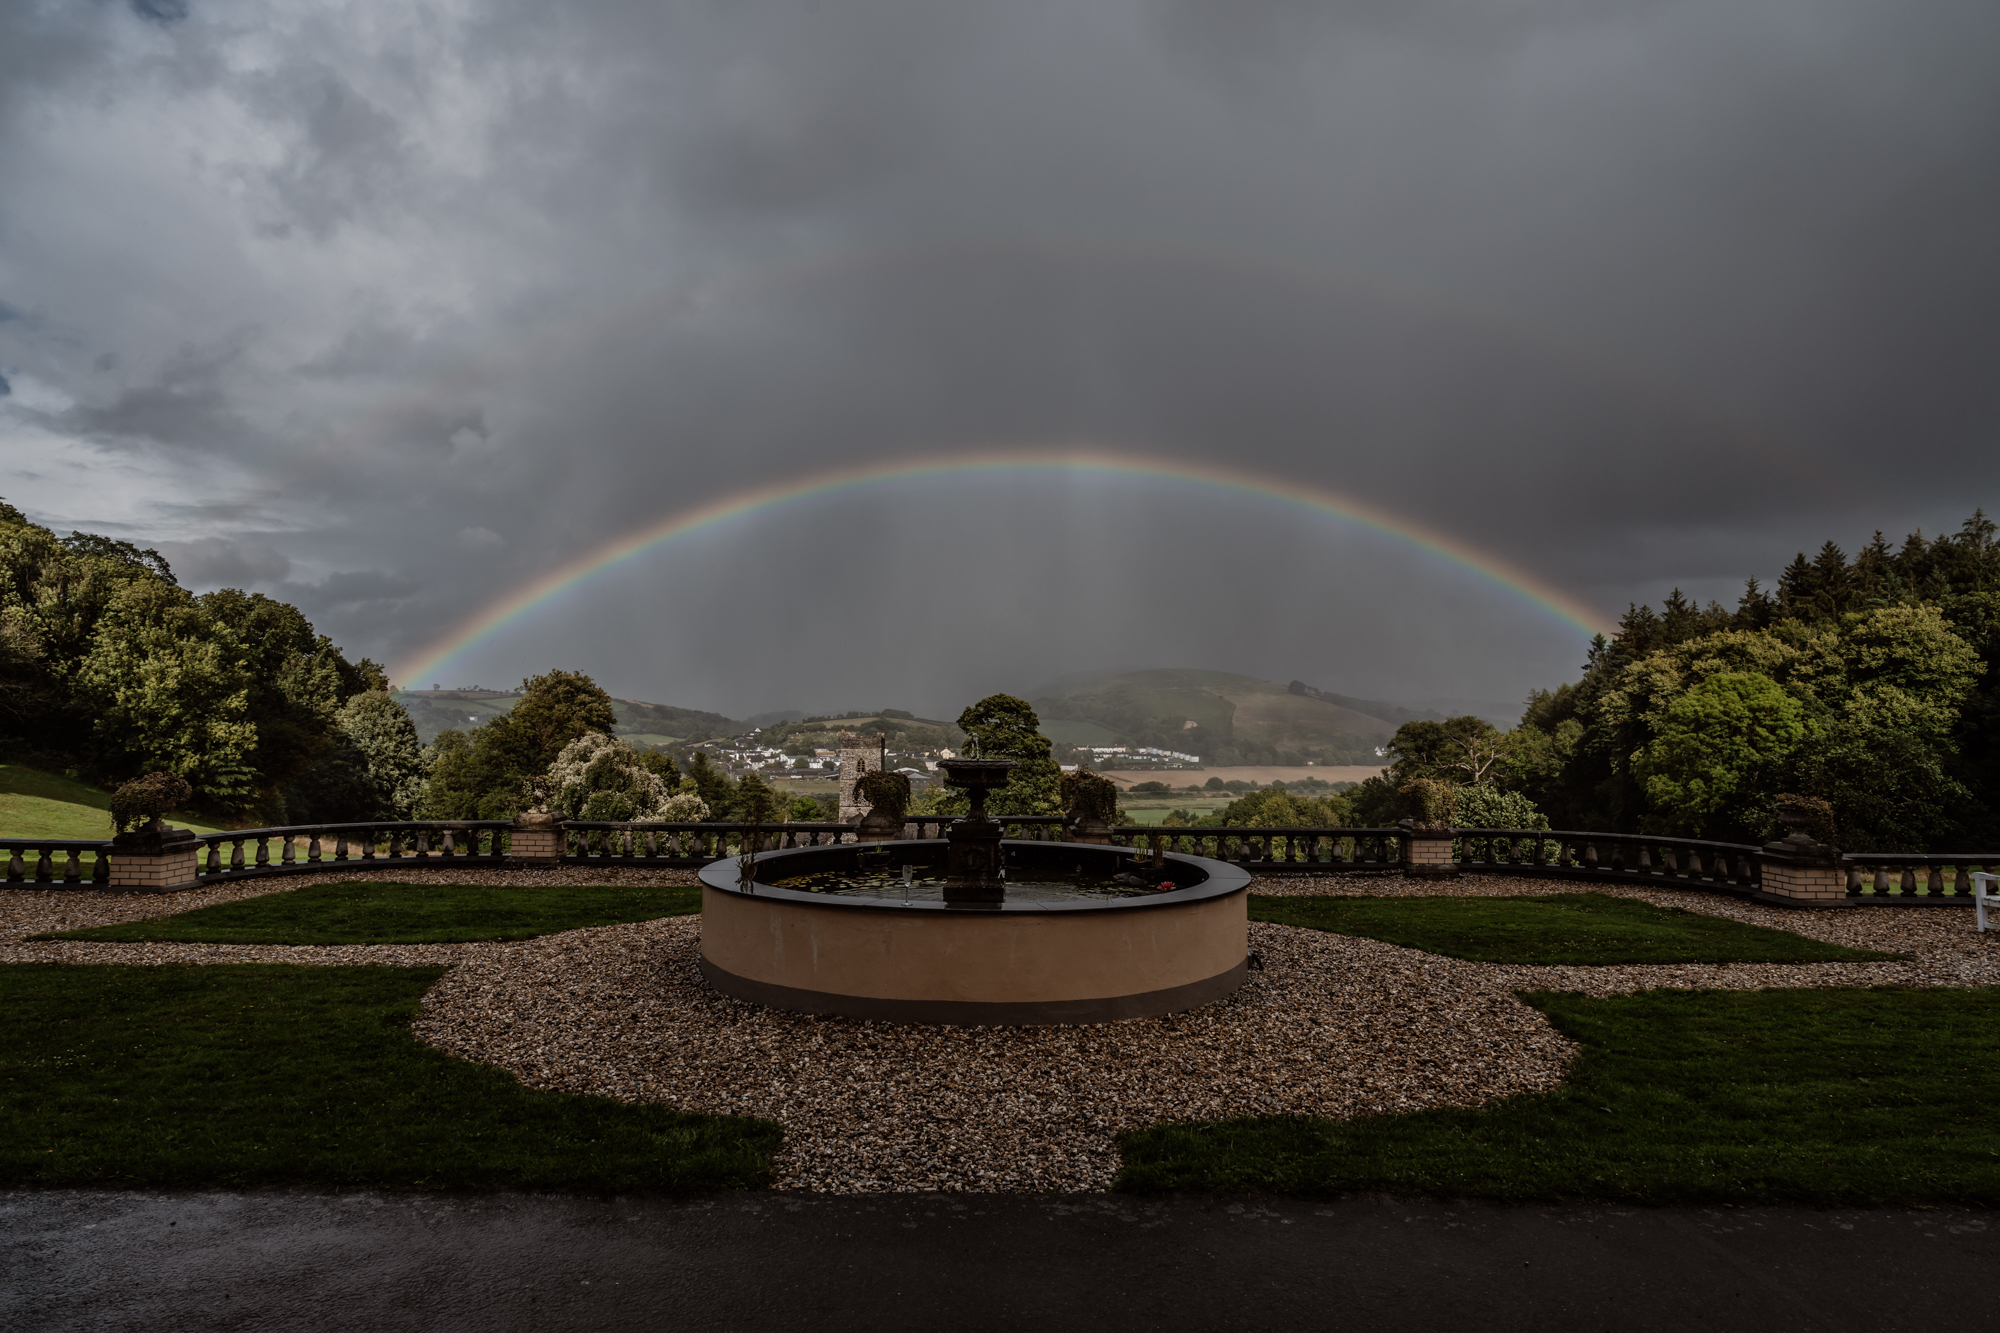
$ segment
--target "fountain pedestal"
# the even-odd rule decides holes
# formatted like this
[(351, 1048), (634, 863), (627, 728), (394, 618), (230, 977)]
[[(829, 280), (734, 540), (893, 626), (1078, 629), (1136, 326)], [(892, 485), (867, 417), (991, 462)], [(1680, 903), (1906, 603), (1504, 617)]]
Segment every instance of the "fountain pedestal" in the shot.
[(947, 830), (948, 866), (942, 894), (946, 902), (997, 903), (1004, 901), (1005, 885), (1001, 875), (1002, 826), (986, 813), (985, 804), (988, 792), (1006, 785), (1016, 761), (1003, 759), (955, 759), (940, 761), (948, 785), (967, 790), (972, 807), (969, 816), (954, 822)]

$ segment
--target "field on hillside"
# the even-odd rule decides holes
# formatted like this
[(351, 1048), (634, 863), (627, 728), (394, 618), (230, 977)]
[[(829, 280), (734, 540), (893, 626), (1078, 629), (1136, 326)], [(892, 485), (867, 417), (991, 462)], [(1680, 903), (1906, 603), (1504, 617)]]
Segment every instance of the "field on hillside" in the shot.
[(1156, 771), (1135, 769), (1127, 770), (1104, 770), (1101, 775), (1117, 784), (1123, 790), (1139, 782), (1160, 781), (1174, 787), (1204, 785), (1211, 776), (1228, 781), (1252, 782), (1262, 786), (1278, 781), (1290, 783), (1312, 778), (1331, 783), (1347, 782), (1358, 783), (1383, 772), (1383, 764), (1379, 762), (1371, 765), (1258, 766), (1205, 766), (1199, 770)]
[[(109, 839), (114, 833), (108, 813), (110, 793), (81, 781), (16, 764), (0, 764), (0, 837), (21, 838)], [(168, 817), (170, 823), (202, 833), (218, 831), (177, 814)]]
[(1286, 685), (1230, 672), (1158, 669), (1131, 672), (1069, 686), (1063, 694), (1033, 700), (1048, 735), (1057, 740), (1050, 727), (1092, 725), (1114, 733), (1122, 740), (1214, 755), (1224, 745), (1267, 746), (1309, 757), (1335, 759), (1364, 757), (1395, 732), (1393, 723), (1322, 699), (1291, 693)]

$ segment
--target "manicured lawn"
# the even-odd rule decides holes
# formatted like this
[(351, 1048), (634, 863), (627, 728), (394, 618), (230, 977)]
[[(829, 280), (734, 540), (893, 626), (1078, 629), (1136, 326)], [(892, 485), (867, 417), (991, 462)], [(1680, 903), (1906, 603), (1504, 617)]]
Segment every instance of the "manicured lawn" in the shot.
[(1447, 956), (1481, 962), (1557, 965), (1861, 961), (1891, 959), (1900, 955), (1853, 950), (1785, 932), (1588, 891), (1532, 897), (1250, 897), (1251, 919), (1368, 937)]
[(1917, 1203), (2000, 1204), (2000, 1045), (1991, 1023), (1992, 990), (1828, 990), (1748, 992), (1657, 991), (1606, 1000), (1550, 993), (1524, 996), (1585, 1049), (1563, 1088), (1477, 1111), (1447, 1110), (1339, 1121), (1287, 1118), (1159, 1127), (1125, 1136), (1119, 1188), (1130, 1190), (1364, 1191), (1522, 1200), (1582, 1198), (1658, 1204), (1710, 1201), (1836, 1204)]
[(323, 944), (425, 943), (523, 939), (573, 929), (698, 912), (701, 892), (697, 886), (530, 887), (351, 882), (310, 886), (219, 904), (165, 917), (34, 937), (44, 939), (310, 945)]
[(235, 966), (92, 966), (0, 965), (0, 1185), (241, 1186), (289, 1183), (334, 1186), (697, 1190), (763, 1185), (782, 1131), (768, 1122), (688, 1114), (594, 1097), (529, 1090), (507, 1073), (444, 1055), (418, 1042), (408, 1030), (420, 997), (442, 972), (434, 968)]

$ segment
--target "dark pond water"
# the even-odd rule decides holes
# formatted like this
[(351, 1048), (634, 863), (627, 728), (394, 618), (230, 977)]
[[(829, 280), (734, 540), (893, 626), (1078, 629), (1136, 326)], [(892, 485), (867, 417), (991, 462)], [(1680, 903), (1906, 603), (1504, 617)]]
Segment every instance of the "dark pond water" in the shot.
[[(903, 868), (895, 866), (879, 870), (831, 871), (766, 881), (775, 887), (836, 896), (890, 901), (937, 902), (943, 899), (943, 875), (937, 866), (913, 865), (906, 883)], [(1021, 903), (1073, 901), (1083, 899), (1112, 899), (1147, 896), (1162, 890), (1119, 881), (1117, 877), (1093, 873), (1070, 873), (1044, 868), (1008, 871), (1006, 882), (1006, 901)]]

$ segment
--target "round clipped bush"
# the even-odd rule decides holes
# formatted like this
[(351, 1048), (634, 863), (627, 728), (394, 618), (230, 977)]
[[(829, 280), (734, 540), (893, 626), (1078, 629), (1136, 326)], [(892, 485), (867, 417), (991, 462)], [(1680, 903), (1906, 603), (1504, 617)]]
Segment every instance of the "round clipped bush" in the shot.
[(856, 779), (855, 790), (858, 797), (869, 804), (872, 813), (888, 819), (901, 820), (906, 814), (911, 801), (912, 789), (907, 775), (895, 771), (878, 770), (862, 774)]
[(110, 804), (110, 813), (116, 833), (145, 830), (160, 831), (162, 816), (191, 800), (192, 785), (179, 774), (161, 771), (148, 774), (123, 784), (114, 791)]

